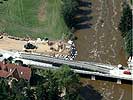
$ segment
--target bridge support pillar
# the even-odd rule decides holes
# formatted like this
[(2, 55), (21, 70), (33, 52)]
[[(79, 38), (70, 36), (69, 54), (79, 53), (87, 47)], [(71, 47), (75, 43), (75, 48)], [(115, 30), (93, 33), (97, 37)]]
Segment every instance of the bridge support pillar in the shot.
[(117, 84), (121, 84), (121, 79), (117, 79)]
[(94, 75), (91, 75), (91, 80), (96, 80)]

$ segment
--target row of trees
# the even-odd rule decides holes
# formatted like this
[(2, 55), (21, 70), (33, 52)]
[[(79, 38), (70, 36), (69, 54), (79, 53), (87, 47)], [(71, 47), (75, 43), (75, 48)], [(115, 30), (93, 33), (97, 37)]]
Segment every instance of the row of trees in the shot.
[(61, 16), (63, 16), (65, 22), (70, 31), (69, 32), (67, 35), (70, 40), (76, 40), (77, 39), (73, 33), (74, 33), (76, 24), (75, 17), (78, 11), (79, 4), (80, 4), (79, 0), (61, 0), (62, 2)]
[(0, 100), (84, 100), (80, 97), (79, 93), (81, 86), (81, 84), (79, 80), (79, 76), (72, 71), (70, 69), (68, 66), (64, 66), (56, 70), (46, 70), (34, 69), (32, 74), (31, 81), (29, 82), (23, 79), (17, 80), (19, 81), (14, 80), (10, 80), (11, 84), (11, 86), (9, 86), (9, 81), (6, 79), (0, 79)]
[(119, 30), (121, 31), (122, 35), (122, 36), (125, 40), (126, 49), (129, 56), (130, 54), (130, 57), (133, 53), (132, 43), (133, 45), (132, 37), (133, 39), (132, 30), (133, 30), (132, 27), (132, 11), (129, 5), (127, 4), (126, 3), (123, 7), (123, 10), (121, 18), (119, 25)]
[(78, 0), (62, 0), (63, 3), (62, 8), (62, 14), (65, 21), (65, 22), (70, 29), (73, 29), (71, 28), (75, 26), (75, 24), (74, 17), (77, 12), (79, 5), (79, 4)]

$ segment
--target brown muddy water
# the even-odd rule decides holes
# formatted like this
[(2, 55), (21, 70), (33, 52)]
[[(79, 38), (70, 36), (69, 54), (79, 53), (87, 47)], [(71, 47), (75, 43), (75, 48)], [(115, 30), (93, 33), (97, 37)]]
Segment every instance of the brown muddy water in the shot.
[[(75, 27), (76, 29), (75, 36), (76, 34), (77, 39), (75, 42), (78, 53), (76, 60), (80, 60), (97, 62), (115, 65), (121, 64), (126, 66), (127, 64), (126, 62), (127, 60), (124, 48), (124, 42), (117, 27), (120, 19), (122, 9), (122, 5), (125, 0), (81, 0), (81, 1), (79, 9), (79, 14), (74, 18), (77, 19), (78, 23)], [(86, 89), (81, 92), (85, 91), (85, 93), (83, 94), (86, 98), (86, 100), (132, 100), (131, 95), (132, 97), (132, 85), (128, 84), (123, 84), (119, 85), (113, 82), (101, 81), (92, 81), (88, 79), (82, 79), (83, 83), (86, 84), (85, 88)], [(93, 89), (95, 91), (90, 91)], [(87, 90), (88, 87), (88, 92)]]
[(132, 91), (133, 87), (130, 86), (132, 85), (124, 84), (118, 84), (114, 82), (102, 81), (98, 80), (94, 81), (87, 79), (82, 79), (80, 80), (84, 83), (83, 86), (84, 86), (81, 90), (81, 94), (85, 99), (86, 100), (133, 100), (132, 97)]

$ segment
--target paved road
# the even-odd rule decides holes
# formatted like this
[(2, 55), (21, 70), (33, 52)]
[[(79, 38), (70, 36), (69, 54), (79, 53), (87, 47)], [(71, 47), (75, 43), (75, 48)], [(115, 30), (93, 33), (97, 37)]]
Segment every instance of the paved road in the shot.
[[(41, 56), (43, 55), (32, 54), (20, 53), (11, 52), (7, 51), (8, 52), (4, 51), (0, 51), (0, 53), (2, 53), (4, 55), (3, 58), (5, 57), (9, 57), (10, 56), (14, 57), (14, 60), (21, 60), (27, 64), (38, 66), (40, 66), (40, 68), (57, 68), (59, 67), (52, 65), (54, 64), (58, 64), (60, 65), (65, 64), (70, 66), (73, 71), (74, 69), (74, 72), (87, 75), (91, 75), (105, 77), (118, 79), (131, 80), (133, 79), (130, 77), (125, 77), (122, 75), (116, 75), (110, 74), (111, 69), (112, 71), (117, 67), (110, 65), (109, 65), (98, 63), (93, 62), (77, 61), (73, 61), (61, 59), (51, 57)], [(2, 58), (1, 56), (0, 58)]]
[(21, 57), (19, 58), (33, 60), (37, 61), (46, 62), (58, 64), (65, 64), (71, 66), (73, 68), (77, 69), (81, 69), (95, 71), (103, 73), (109, 74), (110, 70), (114, 68), (114, 66), (109, 65), (105, 65), (98, 63), (90, 62), (78, 61), (74, 61), (59, 59), (51, 57), (42, 56), (38, 55), (26, 54), (21, 54)]
[[(128, 80), (132, 81), (132, 77), (125, 77), (121, 75), (119, 76), (118, 74), (117, 76), (113, 75), (110, 74), (110, 70), (113, 70), (115, 67), (111, 65), (106, 65), (99, 63), (90, 62), (78, 61), (73, 61), (60, 59), (49, 57), (42, 56), (38, 55), (26, 54), (21, 54), (21, 57), (19, 58), (27, 59), (35, 61), (45, 62), (60, 64), (65, 64), (71, 66), (72, 70), (74, 70), (74, 72), (87, 75), (91, 75), (104, 77), (118, 79)], [(56, 66), (55, 68), (57, 68)]]

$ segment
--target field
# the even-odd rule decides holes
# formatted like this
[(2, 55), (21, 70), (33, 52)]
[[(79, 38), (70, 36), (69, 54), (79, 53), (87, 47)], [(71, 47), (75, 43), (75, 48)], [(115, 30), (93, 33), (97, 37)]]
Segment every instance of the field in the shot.
[(64, 38), (65, 34), (69, 33), (68, 32), (68, 29), (62, 17), (60, 12), (61, 8), (61, 0), (8, 0), (10, 1), (6, 1), (2, 4), (0, 4), (0, 32), (5, 32), (11, 35), (25, 37), (31, 37), (35, 38), (39, 37), (44, 38), (42, 37), (47, 37), (51, 39), (60, 39)]

